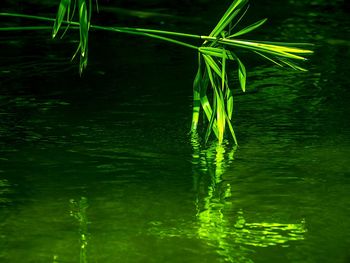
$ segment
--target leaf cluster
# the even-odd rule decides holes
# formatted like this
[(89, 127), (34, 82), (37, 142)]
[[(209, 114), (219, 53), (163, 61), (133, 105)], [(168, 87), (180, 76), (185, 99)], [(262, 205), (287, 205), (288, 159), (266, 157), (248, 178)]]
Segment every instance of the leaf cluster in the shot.
[[(196, 50), (198, 54), (198, 68), (193, 85), (193, 108), (191, 132), (196, 134), (201, 111), (207, 121), (207, 127), (205, 135), (205, 143), (213, 133), (220, 144), (224, 141), (226, 127), (229, 131), (236, 145), (237, 141), (232, 124), (233, 110), (233, 99), (232, 84), (229, 80), (230, 72), (233, 68), (237, 73), (240, 87), (244, 93), (246, 89), (247, 75), (246, 68), (242, 60), (236, 52), (240, 49), (248, 50), (281, 67), (289, 67), (295, 70), (306, 71), (295, 62), (307, 60), (304, 56), (314, 53), (308, 48), (311, 44), (299, 43), (288, 43), (245, 40), (238, 38), (249, 33), (263, 25), (268, 19), (262, 19), (240, 30), (235, 29), (246, 14), (249, 7), (248, 0), (234, 0), (220, 20), (209, 35), (200, 35), (152, 29), (123, 27), (105, 27), (91, 24), (91, 16), (93, 7), (92, 0), (61, 0), (57, 14), (56, 19), (22, 14), (0, 13), (0, 16), (17, 17), (54, 22), (52, 37), (56, 37), (64, 24), (65, 30), (61, 37), (67, 32), (68, 28), (79, 29), (80, 35), (79, 44), (73, 58), (79, 53), (80, 57), (79, 69), (80, 73), (86, 68), (88, 60), (88, 38), (90, 29), (109, 31), (157, 39)], [(16, 27), (0, 28), (0, 31), (27, 30), (45, 30), (49, 27)], [(183, 38), (201, 40), (202, 44), (198, 46), (184, 41)], [(98, 4), (96, 0), (96, 6), (98, 12)], [(77, 15), (77, 21), (73, 21)]]
[[(287, 66), (297, 70), (306, 71), (291, 60), (306, 60), (302, 55), (311, 54), (313, 51), (294, 46), (301, 46), (306, 44), (298, 44), (242, 40), (235, 38), (244, 35), (256, 29), (265, 23), (267, 19), (260, 20), (238, 31), (235, 31), (236, 26), (242, 19), (250, 6), (247, 6), (248, 0), (235, 0), (229, 7), (226, 12), (212, 31), (209, 36), (200, 37), (205, 40), (202, 46), (198, 48), (199, 56), (198, 70), (193, 84), (194, 96), (194, 101), (192, 123), (192, 130), (194, 133), (197, 129), (201, 107), (208, 122), (208, 126), (206, 131), (205, 140), (207, 142), (212, 132), (221, 144), (223, 141), (226, 127), (228, 127), (234, 141), (237, 145), (237, 140), (232, 125), (233, 101), (232, 90), (230, 87), (228, 79), (228, 70), (233, 62), (237, 71), (240, 88), (245, 92), (247, 75), (245, 65), (235, 52), (239, 48), (249, 50), (280, 66)], [(210, 86), (212, 90), (212, 99), (208, 100), (208, 89)]]
[[(80, 35), (80, 39), (78, 47), (72, 59), (72, 61), (79, 52), (80, 56), (80, 65), (79, 63), (80, 75), (85, 68), (86, 68), (88, 60), (88, 39), (89, 31), (91, 23), (92, 9), (93, 9), (92, 0), (72, 0), (61, 0), (57, 13), (53, 28), (52, 34), (52, 38), (56, 37), (64, 21), (68, 24), (62, 36), (66, 33), (75, 16), (76, 13), (78, 13), (79, 28)], [(97, 0), (96, 1), (97, 11), (98, 9), (98, 4)]]

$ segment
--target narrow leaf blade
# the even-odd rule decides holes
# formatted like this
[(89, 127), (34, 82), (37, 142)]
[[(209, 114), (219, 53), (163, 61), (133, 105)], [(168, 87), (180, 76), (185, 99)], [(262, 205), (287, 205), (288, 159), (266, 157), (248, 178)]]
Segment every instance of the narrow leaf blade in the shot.
[(249, 1), (245, 0), (235, 0), (230, 6), (220, 20), (216, 26), (210, 34), (210, 36), (216, 37), (216, 36), (220, 35), (224, 28), (229, 25), (232, 21), (238, 14), (243, 6)]
[(194, 80), (193, 87), (193, 109), (192, 120), (191, 131), (193, 132), (197, 130), (198, 123), (200, 111), (200, 99), (201, 83), (202, 77), (201, 62), (201, 58), (199, 53), (198, 55), (198, 70), (196, 76)]
[(87, 8), (85, 0), (79, 0), (79, 14), (80, 34), (80, 74), (86, 68), (88, 59), (88, 33), (89, 29), (88, 14)]
[(56, 19), (54, 23), (52, 35), (52, 38), (55, 38), (59, 30), (64, 19), (64, 17), (67, 11), (70, 7), (71, 1), (69, 0), (61, 0), (61, 2), (60, 2), (57, 14)]
[(252, 24), (253, 25), (248, 26), (245, 28), (230, 36), (229, 37), (229, 38), (238, 36), (246, 34), (254, 30), (264, 24), (267, 20), (266, 18), (264, 19), (263, 19)]
[(241, 60), (237, 58), (238, 64), (238, 76), (241, 88), (244, 93), (246, 90), (246, 78), (247, 78), (246, 74), (246, 70), (244, 65), (241, 61)]

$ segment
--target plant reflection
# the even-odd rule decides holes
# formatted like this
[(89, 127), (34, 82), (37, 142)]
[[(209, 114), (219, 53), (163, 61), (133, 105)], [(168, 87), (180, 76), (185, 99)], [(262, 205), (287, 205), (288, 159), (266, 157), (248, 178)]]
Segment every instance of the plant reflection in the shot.
[(87, 261), (87, 247), (88, 243), (87, 239), (88, 233), (88, 222), (86, 214), (86, 210), (88, 207), (88, 202), (86, 197), (81, 197), (80, 201), (76, 201), (73, 199), (70, 200), (71, 208), (70, 215), (76, 219), (78, 219), (77, 220), (79, 224), (80, 244), (80, 263), (86, 263)]
[(196, 215), (196, 221), (189, 227), (188, 223), (182, 228), (168, 228), (161, 224), (153, 225), (150, 230), (151, 234), (156, 235), (160, 238), (182, 237), (202, 240), (216, 251), (222, 258), (225, 262), (240, 262), (244, 263), (255, 262), (251, 259), (254, 252), (254, 248), (273, 246), (279, 245), (283, 247), (288, 247), (288, 241), (299, 241), (304, 239), (304, 234), (306, 231), (304, 220), (298, 223), (284, 223), (264, 221), (260, 222), (250, 222), (245, 217), (242, 209), (233, 205), (232, 187), (230, 183), (230, 178), (226, 178), (225, 172), (234, 159), (235, 154), (237, 147), (231, 148), (227, 145), (219, 145), (215, 144), (209, 147), (202, 147), (198, 137), (193, 135), (192, 139), (193, 153), (192, 157), (194, 186), (196, 195), (195, 203)]
[[(280, 244), (284, 244), (292, 240), (304, 240), (303, 234), (306, 232), (304, 221), (297, 224), (290, 224), (271, 222), (261, 222), (251, 223), (246, 221), (242, 209), (233, 214), (235, 209), (230, 201), (232, 199), (231, 186), (223, 177), (225, 171), (234, 158), (236, 147), (230, 150), (221, 145), (215, 145), (203, 150), (197, 137), (192, 137), (194, 173), (196, 191), (198, 194), (196, 202), (197, 217), (199, 226), (197, 231), (199, 238), (206, 240), (209, 245), (216, 247), (216, 251), (228, 262), (254, 262), (249, 258), (249, 254), (253, 252), (252, 247), (266, 247)], [(209, 184), (206, 191), (201, 184), (203, 176), (209, 176)], [(206, 194), (203, 195), (203, 189)]]
[(8, 197), (8, 193), (9, 195), (12, 191), (10, 187), (11, 187), (9, 183), (6, 179), (0, 179), (0, 206), (3, 205), (10, 203), (11, 201)]

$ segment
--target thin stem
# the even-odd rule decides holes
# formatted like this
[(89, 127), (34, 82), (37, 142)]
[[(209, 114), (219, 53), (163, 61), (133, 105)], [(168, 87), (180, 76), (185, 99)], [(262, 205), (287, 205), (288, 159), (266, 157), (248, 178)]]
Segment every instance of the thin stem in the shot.
[(152, 29), (139, 28), (121, 27), (117, 27), (124, 30), (133, 31), (135, 31), (149, 33), (163, 34), (168, 35), (172, 35), (177, 36), (190, 38), (201, 39), (201, 37), (200, 35), (184, 33), (180, 32), (168, 31)]
[[(90, 28), (100, 30), (115, 32), (130, 34), (135, 35), (139, 35), (147, 37), (154, 38), (168, 42), (184, 46), (190, 48), (198, 50), (198, 47), (181, 41), (170, 38), (157, 35), (155, 34), (162, 34), (192, 38), (201, 39), (201, 36), (197, 35), (168, 31), (148, 29), (137, 28), (123, 27), (106, 27), (94, 25), (91, 25)], [(24, 18), (50, 22), (54, 22), (55, 19), (39, 16), (26, 15), (22, 14), (10, 13), (0, 13), (0, 16), (4, 16)], [(79, 23), (71, 21), (70, 22), (63, 21), (63, 23), (72, 25), (79, 26)], [(0, 31), (9, 31), (5, 28), (0, 28)], [(17, 27), (23, 29), (26, 27)], [(35, 27), (30, 27), (34, 30), (35, 30)], [(29, 27), (25, 30), (30, 30)], [(38, 29), (44, 29), (39, 27), (38, 27)], [(14, 30), (14, 27), (11, 29)], [(22, 29), (17, 29), (20, 30)]]
[(11, 17), (24, 18), (38, 20), (45, 21), (49, 21), (54, 22), (55, 20), (56, 19), (39, 16), (36, 16), (23, 14), (13, 13), (0, 13), (0, 16), (6, 16)]
[(27, 26), (22, 27), (12, 27), (0, 28), (0, 31), (18, 31), (35, 30), (52, 30), (52, 26)]
[(146, 33), (139, 30), (126, 30), (125, 28), (115, 27), (106, 27), (91, 25), (91, 28), (101, 30), (115, 32), (130, 34), (135, 35), (139, 35), (157, 39), (162, 40), (180, 45), (194, 49), (198, 50), (198, 47), (181, 41), (166, 37), (161, 36), (154, 34)]

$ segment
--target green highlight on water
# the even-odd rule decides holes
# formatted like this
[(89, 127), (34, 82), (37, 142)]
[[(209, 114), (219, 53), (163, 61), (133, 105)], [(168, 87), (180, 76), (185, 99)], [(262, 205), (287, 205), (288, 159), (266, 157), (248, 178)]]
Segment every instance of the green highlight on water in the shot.
[(70, 200), (71, 209), (70, 214), (73, 217), (77, 220), (79, 224), (80, 246), (80, 263), (88, 263), (87, 259), (88, 235), (88, 221), (86, 213), (86, 211), (88, 207), (88, 201), (86, 197), (81, 197), (81, 199), (77, 201), (73, 199)]
[[(248, 11), (248, 0), (234, 0), (209, 35), (201, 35), (153, 29), (122, 27), (108, 27), (91, 24), (92, 13), (94, 8), (92, 0), (61, 0), (55, 19), (46, 17), (9, 13), (0, 13), (0, 16), (25, 18), (54, 23), (52, 30), (52, 37), (56, 38), (61, 28), (65, 29), (60, 37), (63, 37), (69, 28), (79, 30), (79, 43), (72, 60), (79, 54), (80, 59), (79, 70), (81, 75), (88, 63), (88, 46), (90, 30), (100, 30), (133, 35), (156, 39), (193, 49), (198, 52), (198, 68), (193, 85), (193, 108), (191, 130), (192, 135), (197, 133), (201, 111), (205, 112), (202, 117), (207, 120), (205, 138), (206, 144), (213, 133), (219, 144), (223, 143), (227, 127), (235, 144), (238, 144), (232, 123), (233, 119), (233, 99), (232, 84), (229, 80), (230, 70), (237, 70), (239, 85), (243, 92), (246, 92), (247, 72), (243, 60), (239, 58), (236, 51), (240, 49), (248, 50), (281, 67), (288, 67), (300, 71), (307, 71), (294, 61), (302, 62), (306, 60), (305, 56), (312, 54), (311, 44), (301, 43), (270, 42), (238, 39), (238, 38), (251, 32), (263, 25), (268, 19), (262, 19), (237, 31), (236, 27)], [(40, 26), (25, 26), (0, 28), (0, 31), (31, 30), (48, 30), (52, 27)], [(97, 0), (95, 4), (98, 12), (98, 5)], [(200, 43), (195, 45), (195, 41)]]
[[(192, 160), (193, 166), (197, 168), (193, 170), (194, 188), (197, 194), (195, 202), (196, 218), (196, 225), (184, 226), (177, 228), (170, 228), (159, 223), (153, 225), (149, 230), (150, 234), (163, 238), (181, 237), (185, 236), (190, 239), (198, 239), (202, 240), (215, 249), (216, 253), (220, 255), (225, 262), (249, 263), (255, 262), (251, 259), (252, 247), (257, 248), (279, 246), (286, 247), (290, 246), (291, 242), (304, 240), (307, 231), (305, 219), (302, 218), (296, 222), (280, 223), (282, 222), (266, 221), (249, 222), (252, 220), (245, 217), (243, 209), (235, 207), (232, 201), (232, 195), (234, 191), (229, 183), (225, 182), (224, 174), (230, 166), (234, 159), (237, 147), (230, 148), (226, 147), (228, 143), (225, 139), (224, 144), (214, 143), (209, 147), (202, 147), (199, 136), (191, 136), (191, 142), (193, 150)], [(209, 176), (209, 184), (204, 186), (202, 181), (204, 176)], [(234, 214), (231, 213), (236, 210)]]
[[(81, 197), (80, 200), (70, 199), (69, 202), (70, 209), (69, 213), (71, 217), (75, 219), (78, 226), (79, 239), (80, 247), (80, 251), (79, 262), (82, 263), (87, 263), (88, 261), (88, 257), (87, 253), (88, 247), (88, 235), (89, 237), (88, 228), (88, 220), (86, 212), (87, 208), (89, 207), (88, 200), (86, 197)], [(60, 256), (54, 253), (53, 258), (53, 263), (60, 263)]]

